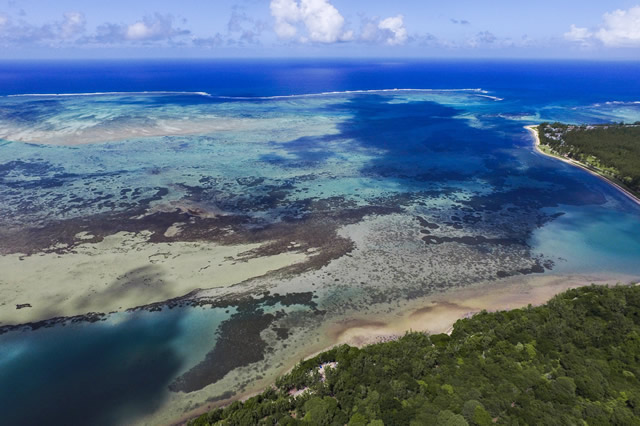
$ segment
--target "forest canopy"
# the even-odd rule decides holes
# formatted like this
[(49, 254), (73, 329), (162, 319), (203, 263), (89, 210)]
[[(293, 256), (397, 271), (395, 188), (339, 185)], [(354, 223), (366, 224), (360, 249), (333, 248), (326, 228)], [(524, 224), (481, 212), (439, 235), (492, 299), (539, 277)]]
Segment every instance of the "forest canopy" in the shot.
[(591, 286), (568, 291), (555, 297), (545, 305), (495, 313), (482, 312), (470, 318), (457, 321), (451, 334), (429, 335), (413, 332), (398, 340), (359, 348), (343, 345), (302, 362), (288, 374), (278, 379), (275, 386), (243, 403), (236, 402), (225, 408), (215, 410), (191, 421), (191, 425), (350, 425), (397, 425), (588, 424), (640, 425), (640, 287), (632, 286), (605, 287)]
[(554, 154), (570, 158), (592, 167), (606, 176), (614, 179), (625, 186), (636, 195), (640, 195), (640, 124), (627, 125), (623, 124), (593, 125), (574, 126), (558, 123), (542, 123), (538, 129), (541, 144), (549, 147)]

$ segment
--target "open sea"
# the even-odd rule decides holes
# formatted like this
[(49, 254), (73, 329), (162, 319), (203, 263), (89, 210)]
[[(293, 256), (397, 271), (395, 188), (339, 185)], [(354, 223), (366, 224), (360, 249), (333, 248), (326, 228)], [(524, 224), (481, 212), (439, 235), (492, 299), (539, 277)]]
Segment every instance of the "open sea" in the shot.
[(100, 61), (0, 62), (0, 413), (3, 424), (170, 424), (205, 406), (269, 383), (323, 337), (323, 325), (353, 317), (374, 319), (383, 312), (402, 311), (404, 304), (440, 291), (513, 277), (588, 275), (640, 280), (640, 205), (598, 177), (535, 152), (527, 125), (548, 121), (579, 123), (640, 122), (640, 62), (429, 60), (196, 60), (188, 61)]

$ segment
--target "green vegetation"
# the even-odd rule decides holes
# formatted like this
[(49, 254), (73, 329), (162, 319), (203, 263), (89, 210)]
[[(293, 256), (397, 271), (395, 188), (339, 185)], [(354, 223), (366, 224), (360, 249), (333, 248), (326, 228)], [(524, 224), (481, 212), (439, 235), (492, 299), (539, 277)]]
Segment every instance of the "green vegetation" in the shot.
[(640, 127), (638, 123), (632, 125), (618, 124), (590, 126), (574, 126), (557, 123), (543, 123), (538, 127), (541, 147), (548, 147), (552, 154), (567, 157), (580, 162), (594, 169), (598, 172), (624, 186), (636, 195), (640, 195)]
[[(457, 321), (451, 336), (410, 333), (397, 341), (373, 345), (360, 349), (343, 345), (302, 362), (290, 373), (280, 378), (274, 387), (255, 397), (206, 414), (192, 421), (191, 425), (274, 425), (483, 425), (501, 424), (522, 425), (567, 425), (578, 424), (601, 425), (640, 425), (640, 287), (624, 286), (611, 288), (592, 286), (569, 291), (557, 296), (543, 306), (493, 313), (482, 312), (471, 318)], [(335, 368), (326, 368), (326, 379), (319, 373), (318, 365), (337, 361)], [(296, 397), (290, 396), (290, 391), (305, 388), (309, 390)]]

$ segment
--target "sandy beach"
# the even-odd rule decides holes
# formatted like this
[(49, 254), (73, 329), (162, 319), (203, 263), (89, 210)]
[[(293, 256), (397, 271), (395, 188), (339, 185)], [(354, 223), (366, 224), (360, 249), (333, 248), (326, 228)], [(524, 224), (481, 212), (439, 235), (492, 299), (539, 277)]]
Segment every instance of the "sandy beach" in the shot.
[(599, 178), (604, 180), (608, 183), (616, 188), (637, 204), (640, 205), (640, 198), (637, 197), (632, 193), (606, 176), (596, 172), (584, 164), (575, 160), (554, 155), (544, 152), (540, 147), (541, 144), (536, 124), (535, 125), (524, 126), (533, 136), (535, 141), (534, 145), (535, 151), (542, 155), (562, 161), (573, 166), (578, 167)]
[(592, 284), (601, 285), (630, 284), (637, 282), (637, 277), (622, 275), (533, 275), (507, 278), (495, 281), (484, 282), (461, 288), (450, 289), (422, 298), (407, 302), (401, 309), (396, 308), (392, 312), (360, 317), (354, 316), (339, 318), (321, 327), (319, 340), (311, 342), (298, 352), (288, 354), (289, 361), (280, 368), (267, 372), (262, 379), (255, 382), (243, 392), (231, 398), (214, 402), (208, 402), (187, 413), (182, 413), (172, 420), (171, 424), (183, 424), (187, 421), (214, 408), (227, 405), (236, 400), (245, 400), (259, 393), (272, 384), (275, 377), (285, 374), (295, 366), (300, 359), (308, 359), (337, 345), (344, 344), (360, 347), (397, 339), (409, 331), (419, 331), (431, 334), (450, 333), (457, 320), (470, 317), (483, 310), (490, 311), (508, 310), (544, 304), (556, 295), (570, 289)]
[(446, 291), (416, 302), (410, 302), (401, 314), (374, 319), (347, 320), (333, 325), (328, 329), (328, 335), (338, 344), (344, 343), (359, 347), (369, 344), (393, 339), (401, 336), (408, 331), (419, 331), (434, 334), (451, 332), (456, 321), (460, 319), (470, 317), (483, 310), (490, 311), (510, 310), (525, 307), (530, 304), (534, 306), (544, 304), (556, 295), (569, 289), (592, 284), (601, 285), (629, 284), (635, 281), (633, 277), (620, 275), (612, 277), (580, 275), (561, 276), (543, 275), (544, 276), (513, 277), (493, 282), (482, 283), (463, 288)]

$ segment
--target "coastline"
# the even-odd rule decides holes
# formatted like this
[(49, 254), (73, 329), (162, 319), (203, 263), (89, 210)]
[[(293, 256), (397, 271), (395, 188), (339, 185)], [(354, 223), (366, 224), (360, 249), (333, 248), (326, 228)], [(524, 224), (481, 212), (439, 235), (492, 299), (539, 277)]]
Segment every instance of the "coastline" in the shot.
[[(345, 344), (361, 348), (365, 346), (398, 339), (409, 331), (425, 332), (430, 334), (451, 333), (456, 322), (460, 319), (468, 318), (481, 311), (503, 311), (544, 304), (558, 294), (570, 289), (594, 284), (599, 285), (632, 285), (637, 282), (639, 277), (613, 274), (599, 275), (573, 275), (516, 276), (492, 281), (481, 282), (467, 287), (450, 289), (408, 302), (401, 312), (395, 310), (381, 315), (357, 317), (353, 316), (338, 318), (323, 326), (320, 331), (321, 339), (307, 346), (305, 352), (299, 352), (291, 357), (291, 362), (287, 363), (276, 372), (274, 376), (282, 376), (292, 370), (299, 361), (311, 358), (338, 345)], [(172, 425), (185, 424), (189, 421), (213, 409), (226, 406), (236, 401), (244, 401), (260, 393), (273, 385), (273, 381), (265, 378), (243, 392), (227, 399), (207, 403), (182, 414), (168, 422)]]
[(559, 160), (576, 167), (578, 167), (605, 181), (616, 188), (634, 202), (640, 206), (640, 198), (608, 177), (595, 171), (586, 165), (578, 161), (547, 153), (540, 149), (541, 141), (538, 132), (537, 125), (523, 126), (534, 136), (534, 148), (536, 152), (545, 156)]
[(530, 305), (542, 305), (558, 294), (570, 289), (594, 284), (599, 285), (633, 284), (639, 279), (635, 276), (611, 274), (599, 275), (584, 275), (572, 274), (566, 275), (515, 276), (493, 281), (483, 282), (460, 288), (445, 290), (408, 303), (402, 313), (394, 313), (383, 316), (377, 316), (375, 320), (360, 319), (354, 318), (333, 323), (326, 328), (326, 335), (337, 344), (345, 344), (360, 347), (401, 337), (408, 331), (426, 332), (431, 334), (450, 333), (456, 321), (470, 317), (479, 312), (485, 310), (490, 312), (517, 309)]

